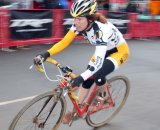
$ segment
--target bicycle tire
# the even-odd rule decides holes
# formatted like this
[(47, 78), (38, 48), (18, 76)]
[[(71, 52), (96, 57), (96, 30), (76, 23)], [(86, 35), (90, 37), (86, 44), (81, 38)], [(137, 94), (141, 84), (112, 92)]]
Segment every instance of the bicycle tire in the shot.
[[(121, 110), (125, 103), (129, 94), (130, 88), (130, 86), (128, 78), (124, 76), (120, 75), (120, 76), (111, 77), (113, 78), (109, 79), (108, 82), (110, 90), (111, 91), (111, 90), (114, 86), (112, 86), (112, 83), (116, 81), (121, 80), (125, 83), (125, 87), (126, 87), (124, 95), (118, 107), (114, 110), (110, 116), (109, 116), (104, 120), (100, 122), (97, 122), (93, 120), (91, 116), (95, 114), (93, 113), (92, 115), (88, 115), (86, 116), (86, 120), (87, 124), (93, 127), (98, 127), (108, 124), (115, 116), (116, 115), (117, 115), (120, 110)], [(99, 120), (100, 117), (97, 117), (95, 118)], [(110, 108), (106, 109), (104, 110), (107, 110), (109, 111)], [(113, 99), (112, 91), (111, 93)], [(103, 111), (101, 110), (99, 111), (97, 112), (99, 112)], [(103, 114), (105, 113), (102, 114), (104, 115), (107, 113)]]
[[(31, 124), (31, 126), (26, 126), (26, 128), (18, 128), (18, 123), (21, 123), (21, 119), (28, 112), (26, 111), (30, 109), (35, 106), (33, 105), (38, 105), (39, 102), (42, 103), (40, 102), (46, 98), (49, 98), (45, 100), (45, 101), (49, 99), (49, 101), (46, 106), (45, 105), (44, 110), (49, 108), (45, 108), (46, 107), (47, 107), (52, 104), (54, 103), (50, 102), (50, 101), (54, 101), (54, 100), (56, 93), (53, 91), (49, 91), (51, 92), (48, 92), (41, 94), (38, 96), (34, 98), (23, 107), (14, 118), (9, 127), (9, 130), (23, 130), (23, 129), (27, 130), (27, 127), (30, 130), (31, 130), (31, 128), (35, 129), (37, 130), (42, 128), (37, 128), (35, 124), (34, 122), (33, 124), (33, 121), (34, 119), (29, 119), (29, 121)], [(53, 130), (57, 130), (61, 123), (63, 117), (66, 111), (66, 101), (64, 97), (65, 96), (60, 96), (59, 100), (58, 100), (56, 98), (55, 102), (57, 100), (58, 101), (56, 104), (56, 105), (60, 105), (58, 103), (60, 103), (61, 107), (60, 114), (57, 121), (56, 122), (54, 126), (52, 124), (51, 128), (52, 127), (51, 129)], [(26, 122), (22, 122), (24, 124), (21, 126), (26, 125)], [(47, 126), (49, 124), (46, 124), (46, 128)], [(55, 106), (56, 107), (52, 110), (55, 111), (53, 110), (57, 107)], [(36, 113), (37, 115), (37, 111), (36, 109)], [(43, 104), (45, 103), (43, 102), (42, 102)], [(35, 108), (37, 108), (36, 106)], [(30, 112), (29, 114), (31, 114)], [(41, 116), (43, 116), (42, 114)], [(33, 116), (31, 117), (33, 118)], [(52, 99), (53, 97), (53, 100)], [(56, 113), (57, 115), (57, 112)]]

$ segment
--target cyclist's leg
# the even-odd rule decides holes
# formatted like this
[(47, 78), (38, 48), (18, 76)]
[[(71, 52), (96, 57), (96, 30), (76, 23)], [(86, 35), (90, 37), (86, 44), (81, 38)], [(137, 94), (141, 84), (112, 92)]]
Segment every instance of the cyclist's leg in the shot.
[(112, 72), (114, 71), (115, 67), (115, 66), (112, 61), (111, 61), (107, 59), (105, 59), (102, 67), (99, 71), (94, 74), (94, 78), (95, 82), (98, 87), (98, 94), (95, 99), (94, 103), (92, 104), (90, 108), (92, 111), (96, 111), (97, 109), (97, 107), (99, 107), (103, 105), (106, 101), (104, 100), (107, 100), (106, 84), (106, 76)]
[[(95, 82), (98, 86), (100, 95), (103, 95), (103, 91), (105, 90), (106, 85), (106, 81), (105, 77), (112, 72), (117, 69), (123, 64), (125, 63), (128, 58), (129, 52), (125, 43), (123, 43), (118, 47), (116, 48), (118, 48), (118, 52), (116, 52), (112, 54), (107, 57), (106, 58), (104, 61), (102, 68), (97, 72), (96, 72), (94, 76)], [(127, 48), (125, 49), (122, 48)]]
[[(84, 82), (83, 83), (81, 87), (79, 88), (78, 93), (78, 100), (79, 106), (82, 106), (85, 99), (89, 92), (90, 87), (91, 87), (94, 82), (94, 79), (89, 79)], [(72, 111), (66, 112), (68, 113), (64, 116), (63, 121), (64, 124), (69, 124), (70, 120), (71, 122), (72, 116), (75, 112), (73, 109)]]
[[(78, 103), (80, 107), (83, 106), (83, 103), (89, 92), (90, 87), (93, 85), (94, 81), (93, 77), (92, 79), (89, 79), (83, 82), (82, 86), (80, 86), (80, 89), (79, 87), (77, 98), (78, 96)], [(74, 109), (72, 111), (66, 112), (68, 113), (64, 116), (63, 121), (64, 124), (69, 124), (70, 120), (71, 122), (72, 116), (75, 112)], [(78, 119), (77, 117), (76, 119)]]
[(98, 89), (102, 90), (100, 89), (105, 87), (105, 85), (106, 81), (105, 76), (112, 72), (114, 69), (114, 64), (109, 60), (105, 59), (104, 63), (102, 67), (93, 77), (94, 78), (90, 78), (83, 83), (79, 90), (78, 95), (78, 97), (79, 101), (78, 99), (79, 104), (83, 104), (84, 101), (89, 92), (90, 87), (92, 86), (95, 81), (97, 85), (102, 87), (98, 87), (100, 88)]
[(94, 74), (94, 78), (95, 82), (99, 87), (98, 86), (99, 90), (99, 91), (103, 90), (104, 86), (105, 88), (106, 80), (106, 76), (115, 70), (115, 66), (113, 62), (111, 60), (107, 59), (105, 59), (102, 67), (99, 71)]
[[(82, 86), (80, 86), (78, 93), (78, 102), (81, 106), (82, 105), (89, 92), (90, 89), (94, 82), (94, 78), (92, 77), (90, 77), (90, 78), (83, 82)], [(89, 62), (89, 66), (88, 64), (87, 69), (89, 69), (91, 67)], [(94, 58), (94, 54), (91, 59), (92, 61)]]
[(83, 103), (89, 92), (90, 88), (93, 84), (94, 83), (94, 79), (92, 78), (93, 79), (89, 79), (83, 82), (82, 86), (79, 88), (78, 95), (78, 102), (79, 104), (83, 104)]
[(105, 77), (112, 72), (117, 69), (127, 61), (129, 53), (129, 50), (127, 45), (125, 42), (123, 43), (117, 47), (117, 49), (118, 51), (112, 54), (108, 55), (105, 59), (102, 67), (94, 76), (95, 81), (98, 86), (103, 86), (105, 83), (106, 82)]

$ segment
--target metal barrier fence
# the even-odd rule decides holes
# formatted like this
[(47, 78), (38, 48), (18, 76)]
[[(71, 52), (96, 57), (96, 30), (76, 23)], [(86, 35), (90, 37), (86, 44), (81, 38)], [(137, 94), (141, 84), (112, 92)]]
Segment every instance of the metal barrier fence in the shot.
[[(70, 15), (68, 10), (59, 10), (61, 9), (53, 10), (8, 10), (2, 9), (4, 10), (0, 10), (0, 48), (4, 48), (12, 46), (17, 46), (35, 44), (56, 42), (63, 38), (63, 37), (66, 33), (73, 22), (73, 18)], [(130, 13), (112, 12), (107, 12), (103, 10), (99, 11), (107, 16), (108, 20), (110, 20), (122, 31), (125, 38), (145, 38), (149, 37), (160, 36), (160, 20), (139, 20), (138, 18), (138, 14), (134, 13)], [(50, 33), (50, 35), (43, 36), (43, 32), (41, 36), (43, 37), (39, 36), (41, 30), (46, 30), (47, 28)], [(37, 11), (41, 11), (45, 15), (40, 16), (34, 15)], [(84, 38), (81, 36), (77, 36), (76, 40), (81, 40)], [(28, 16), (30, 12), (31, 16)], [(26, 35), (29, 38), (25, 38)], [(38, 19), (38, 23), (36, 22)], [(37, 18), (34, 17), (36, 16)], [(44, 26), (46, 27), (41, 27)]]

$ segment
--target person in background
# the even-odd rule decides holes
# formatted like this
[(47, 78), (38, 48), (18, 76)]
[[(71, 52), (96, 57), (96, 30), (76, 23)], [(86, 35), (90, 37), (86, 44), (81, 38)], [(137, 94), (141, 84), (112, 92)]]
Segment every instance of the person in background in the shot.
[(15, 2), (11, 2), (6, 0), (0, 0), (0, 6), (8, 6), (12, 4), (13, 3)]
[(5, 4), (6, 3), (2, 0), (0, 2), (0, 6), (4, 6)]
[(69, 8), (70, 9), (73, 3), (73, 0), (68, 0)]
[(68, 0), (59, 0), (59, 2), (62, 6), (63, 9), (69, 9), (69, 4)]
[(133, 3), (128, 3), (127, 7), (126, 8), (126, 12), (131, 13), (137, 13), (137, 5)]
[(109, 10), (109, 0), (97, 0), (97, 1), (98, 6), (102, 6), (100, 7), (105, 10)]
[(44, 2), (45, 8), (50, 9), (68, 9), (69, 7), (69, 5), (68, 0), (44, 0)]
[(33, 0), (33, 9), (45, 9), (44, 0)]
[(150, 14), (154, 16), (155, 15), (159, 15), (160, 13), (160, 0), (150, 0), (149, 3), (149, 8)]
[(59, 5), (59, 1), (57, 0), (44, 0), (44, 5), (46, 9), (58, 9), (63, 8)]

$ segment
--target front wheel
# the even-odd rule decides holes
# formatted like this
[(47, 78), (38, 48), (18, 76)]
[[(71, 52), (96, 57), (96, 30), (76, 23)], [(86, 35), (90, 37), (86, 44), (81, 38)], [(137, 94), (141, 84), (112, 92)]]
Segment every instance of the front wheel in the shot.
[(66, 101), (64, 97), (62, 96), (61, 95), (58, 99), (57, 96), (57, 94), (55, 92), (51, 91), (52, 92), (47, 92), (36, 97), (23, 107), (15, 117), (12, 122), (9, 128), (9, 130), (49, 130), (56, 130), (59, 126), (65, 113), (66, 109)]
[[(115, 105), (110, 105), (110, 103), (107, 104), (109, 104), (108, 107), (105, 108), (91, 114), (88, 114), (86, 118), (87, 123), (91, 126), (94, 127), (99, 127), (109, 123), (113, 118), (121, 109), (125, 103), (127, 98), (128, 97), (130, 88), (129, 81), (125, 76), (116, 76), (108, 80), (109, 87), (109, 91), (112, 99), (112, 101), (114, 104)], [(106, 90), (107, 92), (107, 89)]]

